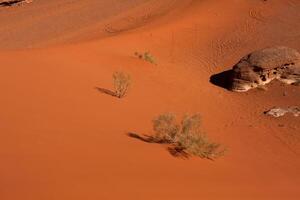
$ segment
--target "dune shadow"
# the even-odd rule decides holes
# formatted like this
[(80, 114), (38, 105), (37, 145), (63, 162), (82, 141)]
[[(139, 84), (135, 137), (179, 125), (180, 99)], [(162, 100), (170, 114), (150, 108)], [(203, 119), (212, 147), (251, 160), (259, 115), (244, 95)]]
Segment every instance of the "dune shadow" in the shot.
[(210, 82), (215, 85), (219, 87), (221, 87), (225, 89), (230, 90), (231, 84), (233, 83), (231, 83), (233, 72), (233, 70), (229, 70), (216, 74), (212, 75), (210, 78)]
[(103, 93), (114, 97), (118, 97), (115, 92), (108, 89), (97, 87), (94, 88), (99, 91), (101, 93)]
[(25, 0), (11, 0), (9, 1), (5, 1), (0, 3), (0, 7), (9, 7), (22, 2)]
[(158, 144), (162, 144), (167, 145), (167, 151), (173, 156), (177, 158), (187, 159), (191, 156), (189, 154), (185, 152), (183, 148), (177, 147), (179, 146), (167, 140), (158, 139), (158, 138), (152, 136), (146, 135), (140, 135), (136, 133), (130, 132), (126, 134), (128, 135), (126, 136), (133, 138), (147, 143)]

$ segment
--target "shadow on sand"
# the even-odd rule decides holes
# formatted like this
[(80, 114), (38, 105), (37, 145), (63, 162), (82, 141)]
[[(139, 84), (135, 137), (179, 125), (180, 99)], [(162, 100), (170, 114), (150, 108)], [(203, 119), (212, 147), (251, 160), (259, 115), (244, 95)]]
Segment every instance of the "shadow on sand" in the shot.
[(156, 144), (160, 144), (165, 145), (168, 152), (173, 156), (178, 158), (187, 159), (191, 156), (183, 150), (185, 149), (179, 147), (175, 144), (170, 141), (166, 140), (162, 140), (152, 136), (146, 135), (140, 135), (136, 133), (129, 132), (128, 134), (127, 132), (127, 136), (144, 142), (149, 143)]
[(99, 91), (101, 93), (103, 93), (114, 97), (118, 97), (115, 92), (104, 88), (96, 87), (94, 88)]
[(219, 87), (221, 87), (225, 89), (230, 90), (231, 86), (231, 81), (233, 73), (233, 70), (228, 70), (217, 74), (215, 74), (210, 77), (210, 82), (215, 85)]

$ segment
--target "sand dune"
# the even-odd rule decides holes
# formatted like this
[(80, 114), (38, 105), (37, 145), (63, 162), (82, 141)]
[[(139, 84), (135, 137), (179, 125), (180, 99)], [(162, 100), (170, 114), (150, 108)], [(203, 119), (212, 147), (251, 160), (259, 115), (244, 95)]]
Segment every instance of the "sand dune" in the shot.
[(99, 38), (104, 37), (110, 34), (134, 28), (152, 20), (155, 18), (164, 14), (170, 10), (186, 3), (183, 3), (177, 0), (167, 0), (163, 1), (155, 0), (125, 0), (121, 3), (115, 0), (111, 1), (87, 0), (83, 1), (65, 0), (64, 1), (58, 0), (46, 1), (48, 0), (38, 0), (33, 3), (21, 6), (14, 6), (6, 8), (0, 8), (0, 16), (1, 20), (0, 25), (1, 36), (0, 37), (1, 47), (7, 49), (39, 47), (52, 44), (71, 42), (78, 42), (81, 38), (86, 39), (92, 36)]
[[(299, 188), (300, 119), (289, 115), (277, 119), (266, 116), (262, 113), (274, 106), (287, 106), (300, 105), (300, 88), (272, 82), (267, 91), (255, 90), (240, 94), (230, 92), (209, 82), (211, 76), (229, 69), (243, 56), (257, 49), (275, 45), (284, 45), (300, 50), (300, 3), (296, 0), (223, 0), (183, 0), (126, 0), (122, 1), (36, 0), (32, 3), (22, 6), (0, 8), (0, 84), (2, 88), (0, 103), (0, 153), (1, 157), (0, 174), (0, 200), (9, 200), (124, 199), (167, 200), (230, 199), (295, 200), (300, 198)], [(127, 136), (128, 131), (146, 135), (152, 132), (151, 119), (164, 112), (174, 112), (180, 116), (186, 113), (200, 113), (203, 119), (203, 126), (209, 137), (229, 148), (227, 154), (216, 161), (211, 161), (194, 158), (184, 160), (171, 156), (163, 146), (145, 143)], [(94, 87), (112, 88), (111, 76), (114, 71), (125, 71), (131, 75), (133, 83), (126, 98), (118, 99), (98, 92)], [(134, 57), (135, 52), (150, 51), (157, 61), (156, 66)]]

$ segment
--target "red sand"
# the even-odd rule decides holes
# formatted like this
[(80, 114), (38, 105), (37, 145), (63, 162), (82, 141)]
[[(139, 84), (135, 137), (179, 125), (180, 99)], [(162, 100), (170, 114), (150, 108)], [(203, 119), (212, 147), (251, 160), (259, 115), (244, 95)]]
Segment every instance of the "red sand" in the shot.
[[(132, 199), (155, 200), (218, 200), (222, 199), (235, 200), (295, 200), (300, 198), (299, 184), (300, 119), (291, 116), (275, 119), (263, 115), (263, 111), (273, 106), (283, 106), (298, 105), (300, 100), (300, 88), (283, 85), (277, 82), (272, 83), (267, 91), (254, 90), (247, 93), (233, 93), (209, 83), (210, 76), (231, 68), (243, 55), (257, 49), (278, 44), (300, 49), (300, 3), (296, 0), (243, 1), (233, 0), (183, 0), (143, 0), (105, 1), (37, 0), (30, 4), (20, 7), (0, 8), (0, 62), (0, 84), (2, 88), (0, 103), (0, 200), (65, 200)], [(151, 119), (164, 112), (172, 112), (182, 115), (186, 113), (201, 113), (203, 120), (203, 127), (209, 136), (228, 147), (227, 155), (213, 162), (196, 158), (185, 160), (172, 157), (163, 146), (145, 143), (126, 136), (129, 131), (144, 134), (151, 134)], [(121, 100), (98, 92), (95, 87), (113, 88), (111, 74), (117, 70), (125, 71), (131, 75), (133, 83), (127, 97)], [(152, 65), (134, 57), (134, 51), (149, 51), (157, 58), (158, 65)]]

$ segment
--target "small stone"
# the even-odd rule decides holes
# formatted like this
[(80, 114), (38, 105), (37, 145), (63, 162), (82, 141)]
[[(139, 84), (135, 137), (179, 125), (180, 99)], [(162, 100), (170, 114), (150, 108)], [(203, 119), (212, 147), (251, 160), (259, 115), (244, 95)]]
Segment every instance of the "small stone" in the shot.
[(263, 112), (267, 115), (269, 115), (277, 118), (280, 117), (284, 116), (285, 114), (290, 113), (294, 115), (296, 117), (300, 116), (300, 107), (296, 106), (291, 106), (293, 107), (284, 108), (276, 107), (269, 110), (265, 112)]

